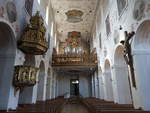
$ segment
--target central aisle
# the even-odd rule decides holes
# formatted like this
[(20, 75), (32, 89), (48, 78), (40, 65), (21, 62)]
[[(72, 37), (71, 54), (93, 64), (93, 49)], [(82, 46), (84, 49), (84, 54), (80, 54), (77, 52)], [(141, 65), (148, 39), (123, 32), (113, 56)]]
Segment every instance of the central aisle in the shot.
[(64, 108), (63, 108), (61, 113), (89, 113), (87, 109), (86, 110), (86, 106), (85, 108), (82, 104), (68, 104), (64, 105)]

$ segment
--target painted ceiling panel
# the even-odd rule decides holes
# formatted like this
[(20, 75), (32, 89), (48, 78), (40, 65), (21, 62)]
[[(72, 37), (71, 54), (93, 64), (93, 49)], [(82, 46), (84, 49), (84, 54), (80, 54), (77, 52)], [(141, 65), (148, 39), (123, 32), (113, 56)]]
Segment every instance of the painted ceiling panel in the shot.
[(68, 35), (68, 32), (75, 31), (81, 32), (82, 38), (89, 38), (89, 36), (91, 32), (92, 27), (95, 16), (97, 1), (99, 0), (51, 0), (53, 9), (54, 9), (55, 19), (57, 26), (57, 30), (58, 34), (57, 36), (61, 41), (65, 41)]

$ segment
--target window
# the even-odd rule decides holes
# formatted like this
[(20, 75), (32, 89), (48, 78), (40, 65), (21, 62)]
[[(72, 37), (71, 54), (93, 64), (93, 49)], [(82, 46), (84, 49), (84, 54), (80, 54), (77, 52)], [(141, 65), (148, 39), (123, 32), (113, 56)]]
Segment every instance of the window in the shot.
[(32, 16), (32, 12), (33, 4), (33, 0), (25, 0), (25, 8), (29, 15)]
[(101, 38), (101, 34), (99, 34), (99, 47), (102, 48)]
[(48, 25), (49, 13), (49, 9), (47, 5), (46, 10), (46, 24)]
[(53, 21), (51, 24), (51, 37), (53, 37), (53, 29), (54, 31)]
[(39, 5), (40, 3), (42, 1), (38, 0)]
[(109, 15), (108, 15), (105, 21), (106, 26), (106, 30), (107, 36), (109, 35), (111, 31), (110, 28), (110, 22)]
[(118, 13), (120, 17), (127, 6), (127, 0), (117, 0)]

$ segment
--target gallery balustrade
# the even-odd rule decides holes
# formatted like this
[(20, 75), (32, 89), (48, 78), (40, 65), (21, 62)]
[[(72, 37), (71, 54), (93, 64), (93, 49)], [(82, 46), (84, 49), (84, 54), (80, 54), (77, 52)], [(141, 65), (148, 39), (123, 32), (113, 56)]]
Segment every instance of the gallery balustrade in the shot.
[(52, 66), (90, 66), (88, 67), (92, 66), (92, 67), (97, 65), (97, 56), (92, 54), (93, 55), (80, 54), (82, 55), (76, 54), (55, 54), (54, 56), (53, 54), (52, 62)]

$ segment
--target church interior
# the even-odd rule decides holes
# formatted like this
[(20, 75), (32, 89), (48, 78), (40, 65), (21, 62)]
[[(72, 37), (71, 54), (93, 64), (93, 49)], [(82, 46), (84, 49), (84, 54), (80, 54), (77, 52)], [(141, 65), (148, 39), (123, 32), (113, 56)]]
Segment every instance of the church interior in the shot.
[(28, 113), (32, 112), (53, 113), (142, 113), (150, 111), (150, 27), (150, 0), (0, 0), (0, 112), (24, 112)]

